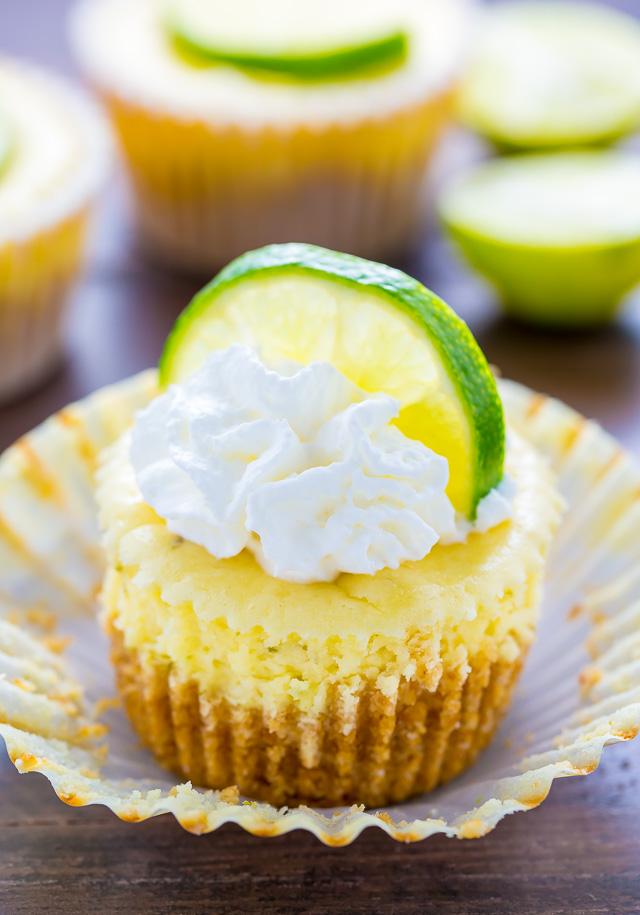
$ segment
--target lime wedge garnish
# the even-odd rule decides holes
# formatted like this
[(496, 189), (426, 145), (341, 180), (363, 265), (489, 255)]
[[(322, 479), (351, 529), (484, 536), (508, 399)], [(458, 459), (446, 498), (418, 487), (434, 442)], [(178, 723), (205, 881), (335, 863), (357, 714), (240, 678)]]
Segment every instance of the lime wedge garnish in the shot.
[(463, 85), (460, 98), (461, 116), (467, 124), (502, 147), (514, 150), (545, 150), (608, 143), (636, 129), (640, 124), (640, 22), (620, 12), (590, 3), (548, 1), (503, 3), (487, 13), (476, 52)]
[(446, 304), (417, 281), (393, 268), (302, 243), (269, 246), (246, 254), (231, 263), (196, 296), (178, 320), (165, 346), (160, 365), (161, 384), (179, 382), (199, 367), (211, 351), (239, 342), (253, 346), (266, 361), (294, 360), (303, 364), (320, 359), (331, 363), (362, 388), (371, 392), (384, 391), (400, 400), (402, 408), (397, 424), (408, 437), (419, 440), (449, 460), (450, 479), (447, 491), (455, 507), (473, 518), (478, 502), (502, 480), (505, 438), (503, 410), (495, 382), (484, 357), (467, 326)]
[(547, 324), (584, 325), (600, 323), (610, 317), (622, 296), (640, 280), (640, 156), (614, 150), (573, 152), (510, 157), (486, 162), (456, 181), (442, 193), (439, 208), (443, 220), (473, 266), (495, 283), (508, 309), (526, 319)]
[(167, 28), (178, 48), (196, 61), (227, 64), (258, 73), (301, 80), (322, 80), (353, 76), (399, 65), (406, 56), (408, 42), (392, 3), (387, 0), (371, 0), (367, 3), (345, 3), (340, 0), (322, 0), (321, 4), (300, 0), (233, 0), (165, 0), (165, 20)]

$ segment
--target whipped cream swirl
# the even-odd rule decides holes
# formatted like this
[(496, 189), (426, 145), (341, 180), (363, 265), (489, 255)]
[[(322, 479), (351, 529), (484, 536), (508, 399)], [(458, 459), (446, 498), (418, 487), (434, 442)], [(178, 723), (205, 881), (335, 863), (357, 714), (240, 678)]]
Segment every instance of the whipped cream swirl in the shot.
[(264, 366), (250, 346), (236, 344), (210, 355), (203, 366), (180, 385), (174, 385), (138, 413), (132, 432), (130, 456), (143, 499), (165, 520), (170, 531), (205, 547), (214, 557), (228, 558), (248, 547), (269, 575), (296, 582), (330, 581), (342, 572), (369, 574), (425, 557), (439, 540), (448, 543), (464, 540), (471, 530), (484, 531), (511, 517), (514, 486), (508, 477), (480, 503), (474, 525), (457, 515), (445, 491), (449, 477), (448, 461), (419, 442), (407, 438), (391, 422), (398, 415), (401, 402), (383, 393), (368, 394), (326, 361), (303, 366), (293, 363), (272, 370)]

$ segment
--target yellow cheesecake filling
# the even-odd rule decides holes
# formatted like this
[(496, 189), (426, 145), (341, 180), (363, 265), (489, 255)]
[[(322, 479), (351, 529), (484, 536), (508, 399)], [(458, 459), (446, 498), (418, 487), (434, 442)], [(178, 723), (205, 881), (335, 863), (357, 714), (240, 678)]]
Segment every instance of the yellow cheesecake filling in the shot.
[(122, 634), (124, 646), (154, 666), (195, 684), (204, 694), (221, 695), (232, 705), (277, 711), (293, 702), (300, 713), (318, 714), (325, 708), (330, 691), (337, 689), (346, 708), (369, 686), (391, 697), (402, 682), (416, 681), (428, 689), (436, 689), (444, 670), (466, 672), (478, 658), (513, 663), (533, 637), (544, 558), (561, 509), (545, 465), (528, 445), (512, 432), (505, 469), (519, 486), (512, 519), (488, 532), (470, 535), (465, 544), (436, 545), (425, 559), (369, 575), (342, 574), (332, 582), (297, 584), (269, 576), (247, 550), (229, 559), (215, 559), (204, 548), (177, 537), (141, 498), (129, 460), (126, 436), (105, 453), (99, 473), (98, 497), (109, 567), (103, 591), (106, 625)]

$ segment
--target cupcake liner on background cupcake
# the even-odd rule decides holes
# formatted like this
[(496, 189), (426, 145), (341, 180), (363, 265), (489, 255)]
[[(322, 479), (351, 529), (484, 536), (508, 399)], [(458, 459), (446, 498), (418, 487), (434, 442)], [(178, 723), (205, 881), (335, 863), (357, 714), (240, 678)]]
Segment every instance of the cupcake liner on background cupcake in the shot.
[[(610, 436), (565, 406), (506, 381), (499, 385), (509, 423), (548, 457), (569, 507), (552, 548), (539, 636), (530, 654), (516, 699), (500, 733), (472, 768), (442, 789), (403, 804), (367, 812), (360, 807), (343, 810), (336, 816), (302, 807), (282, 810), (239, 798), (236, 787), (202, 793), (190, 784), (176, 785), (137, 744), (121, 708), (104, 713), (104, 699), (114, 694), (106, 647), (93, 613), (102, 572), (92, 481), (98, 452), (126, 429), (133, 413), (154, 394), (157, 377), (151, 371), (66, 408), (5, 453), (0, 462), (0, 601), (5, 619), (0, 623), (2, 735), (18, 770), (44, 772), (61, 798), (72, 805), (103, 803), (128, 822), (171, 811), (186, 829), (201, 834), (231, 820), (258, 835), (275, 835), (296, 828), (307, 829), (329, 844), (345, 844), (373, 824), (405, 842), (437, 833), (472, 838), (488, 833), (504, 815), (536, 806), (544, 799), (554, 778), (593, 771), (605, 745), (636, 736), (640, 723), (640, 678), (634, 661), (640, 617), (640, 550), (636, 535), (640, 514), (637, 497), (640, 469)], [(60, 655), (60, 639), (72, 635), (75, 641)], [(47, 638), (37, 638), (38, 624), (50, 624)]]
[(0, 57), (0, 115), (9, 137), (9, 155), (0, 175), (0, 401), (12, 398), (45, 378), (61, 360), (63, 351), (62, 328), (69, 291), (82, 266), (91, 208), (106, 176), (111, 150), (108, 130), (94, 104), (72, 85), (32, 64)]
[(385, 75), (313, 84), (284, 83), (256, 78), (229, 66), (197, 67), (178, 56), (165, 33), (158, 0), (82, 0), (71, 21), (72, 42), (81, 66), (106, 105), (120, 141), (132, 190), (135, 216), (142, 244), (168, 264), (207, 273), (246, 250), (271, 242), (306, 241), (370, 257), (397, 254), (414, 242), (424, 216), (424, 178), (431, 152), (452, 116), (454, 90), (472, 19), (472, 4), (466, 0), (429, 0), (418, 19), (420, 26), (405, 62)]

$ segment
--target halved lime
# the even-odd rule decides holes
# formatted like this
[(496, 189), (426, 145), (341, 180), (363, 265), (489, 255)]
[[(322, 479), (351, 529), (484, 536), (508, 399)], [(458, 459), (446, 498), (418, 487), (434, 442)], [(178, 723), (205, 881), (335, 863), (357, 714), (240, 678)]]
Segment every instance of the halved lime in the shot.
[(609, 143), (640, 126), (640, 22), (630, 16), (593, 3), (544, 1), (503, 3), (488, 11), (475, 55), (461, 90), (460, 113), (467, 124), (507, 150), (547, 150)]
[(397, 424), (408, 437), (420, 440), (449, 461), (450, 475), (448, 493), (455, 507), (473, 518), (478, 502), (502, 479), (505, 442), (503, 410), (493, 376), (482, 353), (465, 323), (440, 299), (415, 280), (398, 270), (362, 259), (305, 244), (283, 244), (252, 251), (232, 262), (196, 296), (179, 318), (167, 342), (160, 363), (161, 384), (179, 382), (199, 367), (210, 352), (240, 341), (253, 347), (269, 362), (287, 359), (307, 364), (315, 360), (327, 360), (366, 391), (383, 391), (401, 400), (402, 408)]
[(482, 164), (444, 190), (438, 208), (445, 224), (473, 266), (496, 285), (508, 311), (529, 321), (551, 325), (585, 326), (601, 323), (610, 318), (622, 296), (640, 280), (640, 156), (620, 151), (587, 151), (511, 157)]
[(395, 7), (386, 0), (370, 0), (366, 3), (345, 3), (341, 0), (326, 0), (316, 3), (299, 0), (185, 0), (165, 0), (167, 28), (180, 49), (204, 61), (224, 63), (258, 72), (304, 80), (332, 79), (390, 67), (401, 63), (406, 56), (408, 40)]

